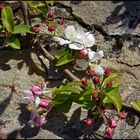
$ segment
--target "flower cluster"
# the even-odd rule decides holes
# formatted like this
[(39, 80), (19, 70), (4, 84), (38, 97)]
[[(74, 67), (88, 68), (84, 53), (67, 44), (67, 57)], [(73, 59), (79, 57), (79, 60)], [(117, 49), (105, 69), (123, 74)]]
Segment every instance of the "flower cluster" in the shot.
[(54, 40), (58, 42), (59, 42), (60, 45), (68, 45), (68, 46), (70, 49), (79, 51), (79, 55), (80, 59), (77, 59), (76, 63), (78, 66), (83, 68), (83, 66), (86, 67), (91, 63), (96, 62), (101, 59), (104, 55), (102, 50), (98, 52), (92, 51), (91, 48), (95, 43), (95, 39), (93, 35), (92, 36), (91, 32), (85, 32), (84, 33), (83, 28), (79, 27), (78, 26), (77, 31), (74, 26), (68, 26), (65, 30), (64, 32), (65, 36), (66, 39), (64, 39), (60, 37), (54, 37)]
[[(122, 119), (126, 119), (126, 115), (124, 112), (120, 112), (122, 107), (122, 102), (121, 97), (119, 94), (119, 86), (120, 84), (113, 81), (117, 76), (117, 74), (113, 73), (108, 69), (101, 65), (100, 60), (105, 56), (102, 50), (97, 52), (92, 50), (92, 47), (94, 47), (95, 39), (91, 32), (84, 32), (82, 28), (78, 27), (76, 30), (74, 26), (69, 26), (64, 30), (65, 38), (58, 37), (54, 37), (55, 41), (59, 42), (60, 45), (64, 46), (64, 49), (58, 52), (55, 58), (59, 60), (56, 66), (61, 66), (72, 61), (76, 59), (76, 65), (81, 68), (85, 70), (85, 76), (79, 81), (72, 82), (66, 83), (57, 88), (52, 91), (51, 97), (47, 96), (44, 89), (38, 86), (34, 86), (29, 90), (25, 91), (26, 95), (24, 98), (25, 103), (27, 104), (27, 108), (31, 111), (31, 115), (30, 122), (36, 126), (42, 126), (46, 121), (45, 117), (52, 107), (55, 107), (59, 111), (65, 113), (69, 111), (73, 102), (77, 103), (82, 107), (92, 112), (90, 118), (85, 118), (84, 121), (86, 125), (90, 126), (94, 126), (94, 122), (95, 118), (101, 117), (103, 119), (106, 126), (105, 135), (112, 137), (114, 128), (117, 126), (117, 122), (115, 119), (115, 115)], [(117, 110), (117, 114), (109, 115), (107, 110), (111, 108)], [(48, 17), (50, 21), (54, 21), (54, 13), (48, 13)], [(47, 30), (52, 31), (55, 29), (51, 26)], [(59, 20), (59, 24), (63, 25), (63, 22)]]
[[(48, 26), (48, 31), (52, 32), (55, 31), (58, 24), (61, 25), (65, 24), (64, 23), (64, 20), (62, 19), (56, 19), (55, 15), (56, 17), (55, 13), (55, 11), (54, 13), (51, 9), (48, 13), (46, 18), (48, 19), (46, 20), (41, 21), (44, 22), (46, 25), (46, 21)], [(35, 33), (39, 33), (39, 28), (38, 27), (34, 27), (34, 31)]]
[(50, 97), (45, 94), (49, 91), (46, 91), (42, 88), (38, 86), (37, 87), (36, 85), (32, 87), (31, 90), (26, 90), (24, 91), (25, 97), (23, 97), (22, 102), (26, 104), (27, 104), (27, 108), (31, 113), (30, 117), (30, 121), (28, 121), (32, 124), (30, 125), (39, 126), (39, 127), (42, 126), (46, 121), (46, 119), (45, 118), (47, 114), (51, 109), (52, 105), (51, 104), (51, 97)]

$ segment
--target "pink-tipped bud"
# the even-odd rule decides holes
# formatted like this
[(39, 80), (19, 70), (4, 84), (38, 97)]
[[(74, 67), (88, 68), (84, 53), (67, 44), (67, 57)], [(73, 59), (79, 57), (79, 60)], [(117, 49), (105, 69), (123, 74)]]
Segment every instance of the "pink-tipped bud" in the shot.
[(57, 21), (58, 24), (63, 25), (64, 24), (64, 20), (62, 19), (61, 19)]
[(86, 79), (82, 79), (81, 81), (83, 85), (87, 85), (87, 80)]
[(93, 80), (94, 84), (98, 84), (100, 82), (100, 78), (97, 76), (93, 78)]
[(85, 49), (81, 49), (83, 50), (80, 50), (79, 54), (81, 58), (86, 57), (88, 53), (89, 52)]
[(35, 33), (39, 33), (39, 28), (38, 27), (34, 27), (34, 31)]
[(108, 122), (109, 127), (114, 128), (117, 126), (117, 121), (114, 119), (110, 120)]
[(92, 99), (99, 100), (99, 94), (95, 92), (92, 94)]
[(90, 76), (93, 76), (94, 72), (92, 69), (88, 69), (87, 71), (86, 69), (86, 74)]
[(42, 93), (42, 89), (41, 88), (37, 86), (33, 86), (31, 89), (32, 92), (36, 95), (41, 95)]
[(46, 108), (48, 107), (49, 103), (46, 101), (42, 100), (41, 102), (40, 100), (39, 107)]
[(108, 127), (105, 132), (105, 133), (108, 137), (112, 137), (113, 135), (113, 133), (112, 128)]
[(48, 16), (49, 18), (53, 18), (54, 17), (54, 13), (50, 12), (49, 11)]
[(122, 112), (119, 112), (118, 115), (119, 118), (124, 119), (127, 117), (126, 113)]
[(48, 31), (52, 31), (51, 32), (55, 30), (55, 27), (53, 26), (48, 26)]
[(4, 5), (3, 3), (0, 3), (0, 11), (3, 9)]
[(43, 116), (36, 116), (33, 121), (33, 122), (35, 126), (40, 127), (45, 124), (46, 120), (45, 122), (45, 117)]
[(92, 126), (93, 124), (93, 120), (91, 119), (85, 119), (84, 122), (85, 122), (87, 126)]
[(104, 74), (104, 75), (108, 77), (110, 74), (110, 70), (109, 69), (105, 69)]
[(112, 87), (112, 82), (108, 82), (107, 85), (107, 87)]

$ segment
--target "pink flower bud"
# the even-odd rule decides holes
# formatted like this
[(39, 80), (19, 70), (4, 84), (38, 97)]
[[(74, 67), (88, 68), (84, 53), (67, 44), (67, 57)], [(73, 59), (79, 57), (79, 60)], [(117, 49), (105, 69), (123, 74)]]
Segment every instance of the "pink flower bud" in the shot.
[(0, 3), (0, 12), (2, 10), (4, 6), (3, 3)]
[(107, 85), (107, 87), (112, 87), (112, 82), (108, 82)]
[(110, 137), (114, 136), (113, 135), (112, 127), (111, 129), (110, 127), (106, 129), (105, 134)]
[(48, 26), (48, 31), (52, 31), (51, 32), (55, 30), (55, 27), (53, 26)]
[(64, 20), (62, 19), (61, 19), (57, 21), (58, 24), (63, 25), (64, 24)]
[(39, 28), (38, 27), (34, 27), (34, 31), (35, 33), (39, 33)]
[(39, 107), (45, 108), (48, 107), (49, 103), (47, 101), (43, 100), (41, 100), (39, 104)]
[(114, 128), (117, 126), (117, 123), (115, 119), (111, 119), (113, 120), (109, 120), (108, 123), (109, 127)]
[(87, 85), (87, 80), (86, 79), (82, 79), (81, 81), (83, 85)]
[(43, 116), (36, 116), (33, 120), (33, 124), (38, 127), (40, 127), (45, 124), (45, 117)]
[(99, 94), (95, 92), (92, 94), (92, 99), (98, 100), (99, 98)]
[(110, 70), (109, 69), (105, 69), (104, 74), (104, 75), (108, 77), (110, 74)]
[(97, 84), (101, 81), (100, 80), (98, 76), (97, 76), (93, 78), (94, 83)]
[(41, 88), (37, 86), (33, 86), (31, 89), (31, 91), (36, 95), (38, 95), (42, 94), (42, 89)]
[(126, 113), (122, 112), (119, 112), (118, 115), (119, 118), (124, 119), (127, 117)]
[(48, 16), (49, 18), (53, 18), (54, 17), (54, 13), (50, 12), (49, 11)]
[(88, 69), (87, 71), (86, 69), (86, 74), (90, 76), (93, 76), (94, 72), (92, 69)]
[(88, 53), (89, 52), (85, 49), (81, 49), (83, 50), (80, 50), (79, 54), (81, 58), (86, 57)]
[(84, 122), (85, 122), (87, 126), (92, 126), (93, 124), (93, 120), (91, 119), (85, 119)]

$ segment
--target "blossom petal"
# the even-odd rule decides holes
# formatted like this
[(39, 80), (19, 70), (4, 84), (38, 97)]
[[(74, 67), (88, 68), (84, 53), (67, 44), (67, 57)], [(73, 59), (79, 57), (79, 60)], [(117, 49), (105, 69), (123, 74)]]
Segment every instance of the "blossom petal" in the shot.
[(78, 27), (76, 36), (75, 37), (73, 41), (77, 42), (78, 43), (82, 44), (83, 40), (86, 36), (86, 35), (83, 30), (83, 28), (79, 27)]
[(93, 35), (88, 32), (87, 31), (86, 36), (83, 41), (84, 46), (87, 47), (92, 47), (95, 43), (95, 39)]
[(25, 96), (21, 99), (21, 102), (27, 104), (33, 102), (35, 98), (32, 92), (33, 91), (28, 90), (24, 90), (24, 92)]
[(94, 70), (95, 75), (100, 76), (104, 74), (104, 69), (99, 65), (95, 67)]
[(40, 102), (41, 101), (39, 97), (36, 97), (35, 102), (35, 106), (38, 107)]
[(75, 26), (68, 26), (65, 30), (65, 35), (67, 39), (72, 40), (74, 39), (77, 33), (74, 27)]
[(54, 40), (58, 42), (59, 42), (60, 45), (70, 44), (71, 42), (72, 41), (65, 40), (59, 37), (54, 37)]
[(87, 61), (84, 59), (80, 59), (76, 60), (76, 65), (81, 68), (84, 69), (86, 69), (88, 66), (88, 61)]
[(97, 52), (89, 50), (88, 55), (89, 59), (92, 60), (94, 56), (94, 54)]
[(89, 51), (88, 56), (91, 62), (95, 62), (99, 60), (104, 56), (103, 51), (96, 52), (92, 51)]
[(70, 44), (69, 47), (70, 49), (77, 50), (82, 50), (83, 48), (84, 47), (80, 44), (75, 44), (77, 43), (73, 44)]

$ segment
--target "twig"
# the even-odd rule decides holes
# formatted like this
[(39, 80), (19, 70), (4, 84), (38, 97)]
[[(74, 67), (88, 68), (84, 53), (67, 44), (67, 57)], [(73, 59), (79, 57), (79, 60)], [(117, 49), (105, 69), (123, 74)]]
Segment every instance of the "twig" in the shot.
[(21, 8), (22, 8), (22, 12), (24, 17), (24, 22), (25, 24), (30, 25), (29, 15), (28, 11), (28, 7), (27, 3), (24, 2), (20, 2)]
[[(54, 61), (54, 57), (41, 45), (40, 44), (38, 38), (37, 41), (35, 42), (37, 42), (39, 46), (42, 50), (47, 58), (51, 61)], [(80, 79), (76, 76), (69, 70), (68, 69), (64, 69), (64, 73), (72, 80), (76, 81), (80, 81)], [(122, 107), (125, 108), (129, 109), (139, 112), (132, 107), (132, 106), (125, 103), (124, 104), (123, 102)]]
[[(52, 62), (55, 60), (54, 56), (51, 55), (44, 47), (45, 46), (43, 46), (39, 43), (39, 39), (37, 37), (34, 43), (38, 43), (36, 44), (40, 47), (38, 48), (41, 48), (42, 52), (43, 51), (45, 56)], [(66, 69), (64, 69), (64, 73), (72, 80), (76, 81), (80, 81), (80, 79), (73, 74), (70, 70)]]

